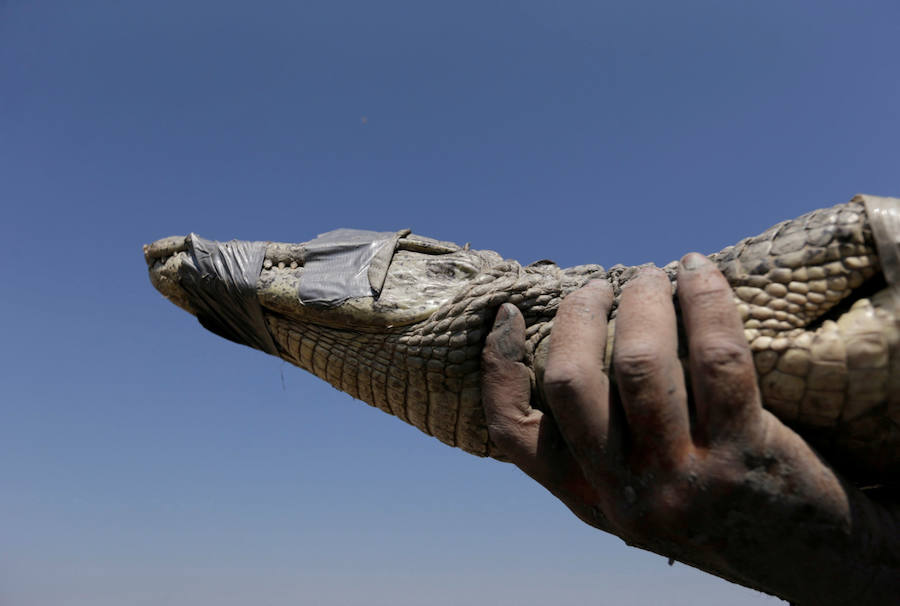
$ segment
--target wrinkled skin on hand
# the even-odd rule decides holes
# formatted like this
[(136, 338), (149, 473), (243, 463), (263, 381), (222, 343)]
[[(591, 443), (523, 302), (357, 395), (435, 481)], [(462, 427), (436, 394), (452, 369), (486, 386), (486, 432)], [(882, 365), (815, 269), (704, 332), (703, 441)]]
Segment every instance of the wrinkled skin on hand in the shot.
[[(678, 298), (689, 345), (686, 373), (678, 354), (676, 319), (669, 280), (658, 270), (647, 270), (622, 291), (610, 369), (604, 368), (612, 293), (604, 281), (593, 282), (563, 300), (554, 324), (544, 382), (548, 413), (530, 407), (532, 379), (525, 364), (524, 321), (515, 306), (502, 306), (483, 354), (483, 395), (491, 438), (510, 460), (564, 502), (582, 521), (623, 538), (627, 543), (676, 559), (730, 580), (801, 604), (894, 603), (900, 593), (900, 516), (895, 495), (867, 496), (845, 482), (795, 433), (762, 407), (754, 367), (728, 284), (715, 267), (699, 254), (684, 257), (678, 273)], [(616, 379), (611, 389), (608, 372)]]

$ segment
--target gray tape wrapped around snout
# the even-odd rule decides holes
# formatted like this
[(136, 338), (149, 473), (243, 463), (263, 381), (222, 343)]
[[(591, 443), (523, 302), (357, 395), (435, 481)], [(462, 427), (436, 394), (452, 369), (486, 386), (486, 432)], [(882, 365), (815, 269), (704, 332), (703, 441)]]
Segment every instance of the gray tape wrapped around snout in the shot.
[[(188, 239), (189, 256), (181, 265), (179, 275), (181, 286), (189, 296), (201, 326), (222, 337), (277, 356), (278, 350), (268, 330), (257, 292), (257, 284), (267, 250), (267, 243), (234, 240), (227, 242), (212, 241), (191, 233)], [(325, 233), (302, 246), (303, 267), (298, 289), (298, 297), (301, 304), (320, 307), (334, 307), (351, 298), (378, 296), (384, 283), (398, 240), (411, 231), (382, 232), (348, 229), (340, 229)]]
[(259, 302), (256, 287), (266, 252), (266, 243), (233, 240), (228, 242), (220, 242), (204, 239), (192, 233), (189, 237), (189, 257), (181, 266), (179, 275), (181, 286), (189, 295), (199, 321), (205, 328), (222, 337), (241, 344), (253, 347), (274, 355), (279, 355), (276, 346), (267, 328), (262, 308)]
[(303, 271), (300, 278), (298, 297), (304, 305), (323, 307), (334, 307), (351, 298), (376, 296), (380, 294), (398, 239), (408, 234), (410, 230), (394, 232), (380, 232), (351, 229), (338, 229), (320, 235), (315, 239), (304, 244)]

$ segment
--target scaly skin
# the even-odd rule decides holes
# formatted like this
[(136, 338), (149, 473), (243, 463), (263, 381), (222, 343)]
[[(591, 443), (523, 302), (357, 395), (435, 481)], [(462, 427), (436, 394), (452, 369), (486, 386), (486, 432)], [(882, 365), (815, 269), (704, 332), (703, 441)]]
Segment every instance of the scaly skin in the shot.
[[(267, 243), (266, 258), (256, 289), (268, 329), (280, 357), (330, 382), (334, 387), (396, 416), (448, 444), (480, 456), (493, 456), (480, 396), (480, 353), (497, 308), (506, 301), (518, 306), (526, 319), (528, 356), (534, 375), (533, 406), (542, 408), (541, 381), (552, 322), (561, 298), (592, 279), (608, 279), (618, 294), (636, 268), (584, 265), (563, 270), (548, 261), (524, 267), (491, 251), (478, 251), (408, 234), (400, 239), (379, 297), (354, 298), (332, 309), (304, 306), (296, 296), (304, 261), (303, 245)], [(755, 360), (765, 406), (807, 439), (835, 466), (860, 485), (894, 483), (900, 471), (900, 303), (882, 274), (872, 230), (861, 197), (848, 203), (808, 213), (710, 256), (731, 283)], [(190, 256), (190, 238), (172, 236), (144, 248), (152, 282), (167, 298), (193, 314), (196, 308), (180, 283), (182, 265)], [(664, 268), (674, 283), (675, 263)]]

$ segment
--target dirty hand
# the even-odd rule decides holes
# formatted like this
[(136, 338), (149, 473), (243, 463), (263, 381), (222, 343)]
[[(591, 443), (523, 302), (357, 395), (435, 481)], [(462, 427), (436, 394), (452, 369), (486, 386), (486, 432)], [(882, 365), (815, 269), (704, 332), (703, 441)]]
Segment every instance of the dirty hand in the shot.
[(622, 290), (616, 323), (611, 372), (615, 379), (612, 389), (604, 365), (612, 292), (606, 281), (596, 281), (564, 298), (555, 319), (543, 383), (549, 414), (531, 408), (531, 371), (521, 362), (526, 356), (524, 319), (509, 303), (501, 308), (483, 354), (483, 398), (491, 440), (506, 457), (555, 495), (585, 522), (619, 536), (630, 544), (691, 564), (724, 578), (801, 603), (886, 603), (900, 594), (900, 513), (895, 503), (877, 503), (844, 482), (801, 438), (762, 407), (753, 363), (728, 283), (713, 264), (699, 254), (684, 257), (678, 269), (678, 298), (689, 347), (689, 386), (678, 356), (677, 326), (669, 279), (659, 270), (645, 270)]

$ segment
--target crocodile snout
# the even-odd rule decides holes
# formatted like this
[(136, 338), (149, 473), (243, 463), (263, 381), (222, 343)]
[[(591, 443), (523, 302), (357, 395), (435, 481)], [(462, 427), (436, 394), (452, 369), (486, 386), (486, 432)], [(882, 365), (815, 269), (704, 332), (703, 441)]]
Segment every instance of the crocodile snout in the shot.
[(145, 244), (143, 247), (144, 256), (148, 267), (152, 267), (155, 261), (159, 260), (163, 262), (167, 258), (179, 252), (187, 251), (189, 246), (188, 238), (184, 236), (171, 236), (157, 240), (150, 244)]

